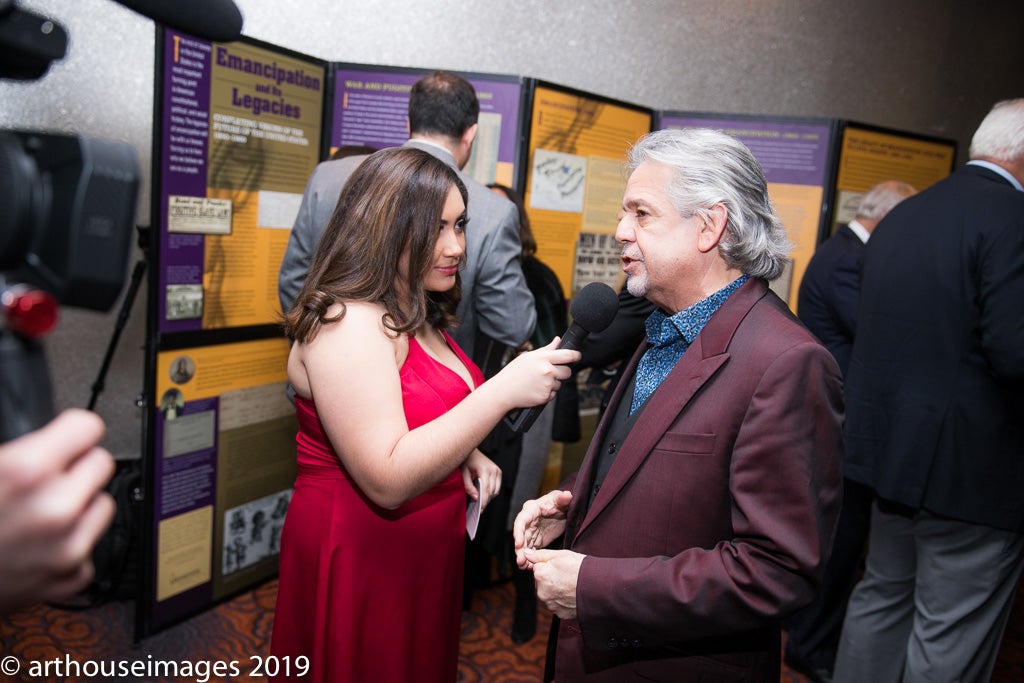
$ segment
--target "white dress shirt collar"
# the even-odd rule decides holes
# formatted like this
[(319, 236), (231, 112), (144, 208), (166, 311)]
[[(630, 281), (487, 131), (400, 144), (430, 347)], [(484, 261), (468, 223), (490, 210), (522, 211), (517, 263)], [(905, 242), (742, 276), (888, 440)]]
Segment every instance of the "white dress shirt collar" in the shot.
[(972, 160), (967, 162), (968, 165), (973, 165), (982, 167), (990, 170), (998, 174), (1006, 179), (1019, 191), (1024, 191), (1024, 187), (1009, 171), (994, 163), (982, 160)]
[(860, 223), (856, 219), (849, 221), (848, 226), (863, 243), (867, 242), (870, 236), (870, 232)]

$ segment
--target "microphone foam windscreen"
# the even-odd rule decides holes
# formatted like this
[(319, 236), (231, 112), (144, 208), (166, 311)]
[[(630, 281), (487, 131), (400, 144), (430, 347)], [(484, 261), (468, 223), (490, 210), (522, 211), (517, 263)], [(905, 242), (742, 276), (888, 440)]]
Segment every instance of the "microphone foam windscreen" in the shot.
[(619, 301), (616, 292), (607, 284), (600, 282), (592, 282), (582, 288), (573, 300), (569, 309), (574, 323), (590, 333), (601, 331), (608, 327), (614, 319), (618, 309)]
[(232, 0), (116, 0), (121, 4), (143, 15), (167, 26), (206, 40), (221, 42), (230, 42), (236, 40), (241, 36), (243, 19), (239, 9)]

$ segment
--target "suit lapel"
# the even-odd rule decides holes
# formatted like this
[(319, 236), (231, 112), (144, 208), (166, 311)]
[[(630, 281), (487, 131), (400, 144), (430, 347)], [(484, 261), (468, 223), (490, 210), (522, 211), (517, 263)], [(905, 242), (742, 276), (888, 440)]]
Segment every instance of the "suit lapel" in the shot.
[[(764, 280), (752, 278), (733, 294), (712, 317), (667, 377), (650, 398), (620, 448), (594, 500), (575, 507), (575, 517), (586, 512), (573, 537), (577, 538), (606, 508), (633, 476), (662, 437), (697, 392), (729, 358), (728, 345), (739, 324), (753, 306), (767, 291), (767, 284)], [(620, 381), (606, 412), (596, 432), (579, 475), (577, 489), (588, 493), (597, 454), (612, 416), (623, 400), (630, 401), (632, 396), (624, 396), (625, 390), (647, 345), (645, 341), (634, 356), (626, 373)], [(574, 529), (574, 515), (570, 514), (568, 529)]]

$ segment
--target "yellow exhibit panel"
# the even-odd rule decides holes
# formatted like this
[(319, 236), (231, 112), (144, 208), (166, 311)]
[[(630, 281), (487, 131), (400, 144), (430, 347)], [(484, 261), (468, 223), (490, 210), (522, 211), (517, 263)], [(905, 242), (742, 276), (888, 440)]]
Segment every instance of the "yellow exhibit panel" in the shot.
[(946, 177), (951, 171), (955, 154), (955, 144), (949, 141), (928, 140), (901, 133), (870, 130), (848, 125), (843, 132), (835, 191), (834, 208), (831, 231), (855, 218), (856, 211), (863, 194), (876, 183), (887, 180), (900, 180), (910, 184), (920, 191)]
[(944, 178), (950, 173), (955, 152), (954, 146), (947, 142), (929, 141), (895, 133), (890, 133), (847, 127), (843, 134), (837, 180), (836, 185), (837, 189), (864, 193), (873, 185), (883, 180), (896, 179), (909, 183), (920, 191)]
[(169, 31), (166, 55), (163, 143), (167, 149), (160, 175), (159, 204), (166, 215), (162, 223), (160, 251), (160, 326), (162, 333), (271, 325), (278, 321), (277, 273), (300, 205), (306, 181), (319, 159), (327, 71), (322, 63), (244, 41), (213, 44)]
[(212, 506), (207, 506), (161, 521), (158, 527), (157, 580), (157, 600), (161, 601), (190, 589), (208, 582), (211, 575), (210, 555), (212, 548)]
[(629, 147), (650, 130), (652, 117), (649, 111), (578, 92), (539, 85), (535, 88), (532, 108), (525, 201), (538, 247), (538, 257), (554, 270), (569, 297), (589, 282), (602, 281), (612, 284), (618, 276), (618, 247), (610, 237), (614, 232), (625, 184), (624, 163)]

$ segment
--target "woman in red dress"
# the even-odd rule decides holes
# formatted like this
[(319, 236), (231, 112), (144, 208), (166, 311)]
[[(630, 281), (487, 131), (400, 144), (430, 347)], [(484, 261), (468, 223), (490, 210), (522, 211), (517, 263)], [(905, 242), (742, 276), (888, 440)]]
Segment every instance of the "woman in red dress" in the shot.
[(283, 324), (293, 343), (287, 374), (296, 394), (298, 474), (281, 541), (279, 589), (271, 649), (281, 676), (327, 682), (454, 683), (457, 674), (467, 493), (483, 505), (500, 490), (501, 471), (475, 447), (511, 409), (542, 404), (550, 400), (580, 354), (551, 346), (520, 356), (487, 383), (445, 330), (457, 323), (454, 314), (459, 297), (458, 273), (465, 247), (466, 190), (452, 168), (420, 149), (381, 150), (365, 160), (346, 184), (299, 295)]

